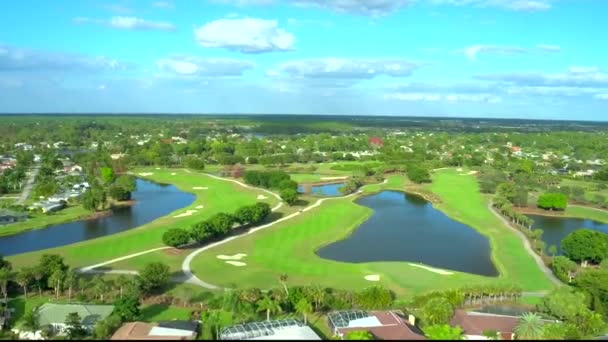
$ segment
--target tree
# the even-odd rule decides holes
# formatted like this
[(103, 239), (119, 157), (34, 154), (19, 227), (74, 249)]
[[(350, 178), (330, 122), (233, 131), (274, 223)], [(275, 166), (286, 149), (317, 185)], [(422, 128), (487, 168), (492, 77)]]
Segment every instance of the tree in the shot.
[(244, 206), (237, 209), (233, 216), (238, 223), (242, 225), (246, 224), (253, 221), (255, 211), (255, 207), (253, 206)]
[(105, 294), (109, 291), (109, 287), (106, 281), (99, 275), (98, 275), (94, 277), (93, 278), (90, 285), (90, 286), (94, 293), (96, 297), (99, 297), (101, 301), (103, 301)]
[(548, 251), (554, 258), (555, 256), (556, 255), (558, 250), (557, 251), (557, 246), (555, 245), (550, 245), (548, 249)]
[(280, 305), (269, 296), (268, 295), (264, 295), (261, 299), (256, 302), (257, 307), (258, 307), (257, 311), (260, 312), (266, 312), (268, 322), (270, 319), (270, 314), (273, 313), (277, 313), (282, 312)]
[(177, 228), (171, 228), (164, 233), (162, 237), (163, 243), (169, 246), (176, 248), (187, 244), (190, 240), (190, 234), (185, 229)]
[(543, 323), (542, 319), (538, 314), (532, 313), (524, 313), (519, 319), (514, 331), (515, 334), (518, 339), (523, 339), (534, 340), (541, 339), (543, 335)]
[(280, 196), (282, 200), (286, 202), (290, 206), (296, 203), (298, 199), (298, 192), (295, 190), (290, 188), (286, 188), (281, 190), (280, 191)]
[(120, 327), (122, 323), (120, 317), (115, 315), (111, 315), (105, 319), (97, 322), (94, 328), (93, 334), (96, 339), (103, 340), (108, 340), (116, 330)]
[(40, 329), (40, 334), (43, 339), (50, 340), (55, 336), (55, 331), (52, 325), (48, 324), (47, 325), (41, 326)]
[(204, 170), (205, 166), (204, 161), (199, 158), (192, 156), (186, 158), (184, 163), (187, 168), (193, 169), (201, 171)]
[(149, 293), (154, 290), (162, 288), (167, 284), (170, 278), (170, 267), (160, 262), (153, 262), (147, 264), (140, 273), (139, 277), (140, 281), (140, 287), (144, 293)]
[(123, 298), (119, 299), (114, 302), (114, 308), (113, 315), (119, 316), (122, 321), (135, 321), (139, 318), (140, 314), (140, 303), (138, 298), (134, 296), (128, 296)]
[(110, 184), (114, 181), (116, 176), (115, 175), (113, 170), (109, 167), (102, 167), (100, 170), (100, 174), (102, 181), (106, 184)]
[(0, 289), (5, 300), (8, 298), (8, 283), (10, 279), (11, 275), (11, 273), (9, 269), (5, 267), (0, 269)]
[(26, 331), (34, 332), (38, 330), (39, 330), (40, 326), (39, 325), (39, 317), (36, 309), (26, 311), (23, 317), (23, 321), (22, 326), (24, 327)]
[(539, 196), (537, 203), (537, 207), (547, 210), (560, 210), (562, 211), (566, 209), (567, 205), (567, 199), (566, 195), (558, 193), (547, 193)]
[(549, 314), (561, 320), (569, 321), (573, 321), (588, 310), (585, 304), (586, 300), (584, 293), (565, 286), (559, 288), (542, 298), (541, 302), (538, 305), (538, 309), (542, 312)]
[(371, 286), (356, 294), (355, 299), (355, 303), (360, 307), (364, 309), (370, 309), (368, 310), (387, 308), (393, 303), (394, 297), (391, 291), (380, 286)]
[(459, 326), (453, 327), (444, 323), (443, 325), (436, 325), (430, 326), (424, 329), (425, 336), (431, 340), (464, 340), (463, 330)]
[(312, 306), (309, 301), (305, 298), (301, 298), (297, 303), (295, 307), (296, 312), (304, 316), (304, 323), (306, 326), (307, 322), (307, 315), (311, 313), (312, 311)]
[(568, 325), (561, 323), (549, 323), (544, 326), (543, 331), (542, 340), (564, 340), (568, 331)]
[(130, 192), (121, 186), (116, 184), (114, 184), (109, 187), (108, 192), (109, 196), (118, 201), (127, 201), (131, 199), (131, 192)]
[(279, 276), (279, 280), (283, 287), (286, 295), (288, 296), (289, 294), (289, 292), (286, 284), (288, 279), (288, 275), (286, 274), (282, 274)]
[(494, 330), (484, 330), (481, 334), (489, 340), (498, 340), (502, 338), (500, 338), (500, 334), (498, 331)]
[(76, 273), (73, 269), (71, 269), (66, 272), (64, 281), (64, 285), (67, 287), (68, 291), (68, 300), (71, 301), (72, 292), (73, 288), (77, 285), (78, 279), (78, 277)]
[(356, 331), (351, 331), (346, 334), (345, 339), (348, 340), (374, 340), (374, 338), (373, 334), (368, 331), (364, 330), (360, 330)]
[(95, 186), (90, 189), (86, 190), (82, 196), (82, 203), (84, 208), (88, 210), (98, 210), (103, 208), (107, 202), (107, 197), (105, 191), (101, 188)]
[(418, 164), (410, 164), (406, 169), (406, 171), (408, 178), (412, 181), (416, 183), (427, 183), (431, 182), (431, 180), (430, 175), (428, 169)]
[(551, 261), (551, 268), (553, 272), (556, 276), (558, 278), (563, 282), (570, 283), (571, 281), (572, 272), (576, 271), (577, 266), (576, 263), (564, 256), (555, 256)]
[(62, 285), (64, 281), (66, 274), (63, 269), (56, 269), (50, 276), (48, 279), (48, 286), (54, 289), (55, 291), (56, 298), (58, 298), (60, 293), (62, 289)]
[(518, 193), (517, 188), (516, 188), (514, 183), (510, 182), (505, 182), (498, 185), (496, 192), (497, 195), (506, 198), (509, 202), (514, 203)]
[(34, 279), (33, 268), (27, 267), (22, 267), (18, 272), (16, 276), (16, 282), (22, 287), (24, 294), (25, 297), (27, 298), (28, 293), (27, 290), (29, 286), (30, 286)]
[(86, 330), (82, 326), (82, 320), (77, 312), (71, 312), (66, 317), (65, 323), (67, 327), (66, 332), (68, 339), (73, 340), (77, 340), (81, 339), (86, 336)]
[(213, 216), (207, 221), (212, 228), (213, 232), (215, 236), (222, 236), (228, 233), (231, 229), (235, 222), (235, 220), (233, 216), (229, 214), (225, 213), (218, 213)]
[(562, 241), (562, 249), (567, 257), (574, 261), (582, 263), (583, 267), (589, 262), (598, 263), (608, 256), (608, 234), (585, 228), (579, 229), (567, 235)]
[(437, 297), (429, 300), (422, 308), (422, 314), (423, 320), (425, 325), (432, 326), (430, 325), (447, 324), (450, 320), (454, 314), (454, 310), (452, 306), (445, 297)]

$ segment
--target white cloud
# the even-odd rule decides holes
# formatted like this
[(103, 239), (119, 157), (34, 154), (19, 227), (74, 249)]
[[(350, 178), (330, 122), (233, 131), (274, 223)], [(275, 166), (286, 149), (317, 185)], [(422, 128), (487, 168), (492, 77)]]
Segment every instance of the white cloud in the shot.
[(132, 10), (130, 7), (120, 4), (107, 4), (102, 7), (112, 12), (118, 13), (121, 14), (127, 14), (132, 12)]
[(185, 56), (171, 56), (171, 57), (158, 60), (157, 65), (158, 69), (180, 75), (216, 76), (241, 76), (245, 70), (251, 69), (256, 65), (250, 61), (225, 58), (204, 58)]
[(124, 68), (125, 66), (114, 59), (98, 56), (90, 56), (58, 53), (39, 50), (34, 50), (18, 48), (12, 46), (0, 45), (0, 71), (48, 70), (65, 71), (78, 71), (87, 70), (94, 71)]
[(293, 0), (292, 2), (296, 5), (302, 7), (307, 7), (311, 6), (329, 9), (342, 13), (348, 13), (360, 15), (372, 16), (374, 17), (386, 15), (399, 9), (407, 5), (412, 0)]
[(545, 52), (559, 52), (561, 51), (561, 47), (557, 45), (549, 44), (540, 44), (536, 45), (537, 48), (538, 49)]
[(276, 51), (288, 51), (293, 49), (295, 41), (294, 35), (279, 27), (277, 20), (268, 20), (253, 18), (240, 18), (238, 19), (221, 19), (209, 22), (194, 30), (196, 39), (202, 46), (212, 48), (224, 48), (245, 53), (258, 53)]
[(384, 99), (406, 101), (430, 101), (434, 102), (438, 101), (457, 102), (467, 102), (490, 103), (498, 103), (502, 101), (501, 97), (491, 94), (485, 94), (451, 93), (445, 94), (433, 92), (395, 92), (384, 95)]
[(475, 102), (496, 103), (501, 102), (501, 98), (497, 96), (489, 94), (449, 94), (445, 96), (445, 100), (452, 102)]
[(174, 7), (175, 7), (173, 3), (168, 1), (154, 1), (152, 4), (153, 7), (163, 9), (174, 9)]
[(568, 70), (569, 73), (578, 74), (598, 73), (601, 70), (597, 67), (591, 67), (577, 66), (572, 66), (574, 67), (570, 67)]
[(106, 85), (104, 84), (102, 84), (98, 86), (99, 91), (100, 90), (104, 90), (106, 89)]
[(388, 99), (406, 101), (437, 101), (441, 100), (441, 94), (423, 93), (394, 93), (392, 94), (386, 94), (383, 98)]
[(118, 29), (129, 30), (152, 30), (171, 31), (175, 30), (175, 26), (171, 23), (167, 22), (151, 21), (146, 20), (134, 17), (115, 16), (107, 20), (95, 19), (84, 17), (80, 17), (74, 18), (74, 22), (79, 23), (85, 23), (102, 25)]
[(608, 93), (604, 93), (606, 94), (599, 94), (595, 95), (596, 100), (597, 99), (604, 100), (608, 100)]
[(464, 53), (470, 60), (475, 61), (477, 60), (477, 55), (480, 54), (520, 54), (527, 53), (530, 51), (522, 47), (508, 46), (484, 45), (474, 45), (464, 48)]
[(428, 0), (431, 4), (442, 5), (453, 5), (460, 6), (469, 5), (477, 7), (492, 7), (515, 11), (535, 12), (547, 10), (551, 9), (551, 2), (554, 0)]
[(592, 88), (595, 87), (608, 87), (608, 74), (605, 74), (591, 68), (574, 67), (574, 71), (571, 67), (567, 73), (560, 73), (548, 74), (535, 72), (521, 73), (505, 73), (477, 75), (473, 77), (480, 80), (500, 82), (513, 85), (526, 86), (564, 87)]
[(400, 77), (410, 76), (414, 70), (421, 65), (401, 59), (357, 59), (339, 58), (329, 57), (331, 58), (298, 60), (289, 61), (281, 64), (276, 68), (278, 71), (293, 77), (314, 78), (334, 78), (357, 79), (371, 79), (381, 75)]

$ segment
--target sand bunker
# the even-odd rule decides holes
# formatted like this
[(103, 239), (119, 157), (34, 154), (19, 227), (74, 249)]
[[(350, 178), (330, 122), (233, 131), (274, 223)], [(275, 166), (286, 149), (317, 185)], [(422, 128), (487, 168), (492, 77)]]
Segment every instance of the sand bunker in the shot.
[(171, 173), (171, 175), (176, 175), (176, 173)]
[(364, 277), (365, 280), (372, 281), (376, 282), (380, 280), (380, 276), (376, 274), (377, 275), (368, 275)]
[(150, 172), (151, 173), (139, 173), (139, 175), (144, 176), (149, 176), (154, 174)]
[(194, 213), (198, 211), (196, 210), (187, 210), (187, 212), (185, 213), (180, 214), (172, 217), (177, 218), (183, 217), (190, 216)]
[(239, 260), (246, 256), (247, 256), (247, 254), (239, 253), (231, 256), (227, 255), (220, 254), (222, 255), (217, 255), (218, 260), (219, 259), (226, 260)]
[(269, 197), (262, 195), (258, 195), (257, 198), (259, 200), (267, 199)]
[(461, 172), (464, 170), (461, 168), (459, 168), (455, 171)]
[(435, 273), (443, 275), (451, 275), (455, 273), (451, 272), (450, 272), (425, 266), (417, 264), (409, 263), (410, 266), (418, 267)]
[(476, 174), (479, 172), (477, 171), (471, 171), (467, 173), (470, 175)]
[(226, 263), (239, 267), (246, 266), (246, 263), (237, 261), (226, 261)]
[(154, 169), (159, 170), (162, 168), (158, 167)]
[(193, 187), (194, 190), (206, 190), (209, 188), (207, 187)]
[(478, 171), (471, 171), (465, 174), (466, 173), (461, 173), (458, 175), (473, 175), (478, 173)]
[(203, 205), (199, 205), (194, 208), (199, 209), (201, 209), (205, 207)]
[(319, 179), (324, 180), (339, 180), (346, 179), (349, 177), (345, 176), (340, 176), (342, 177), (322, 177)]

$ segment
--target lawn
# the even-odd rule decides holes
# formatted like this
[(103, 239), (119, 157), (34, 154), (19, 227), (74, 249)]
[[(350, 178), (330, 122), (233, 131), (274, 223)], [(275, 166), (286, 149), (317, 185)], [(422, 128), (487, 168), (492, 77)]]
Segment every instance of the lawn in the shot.
[(564, 216), (580, 218), (593, 220), (608, 224), (608, 211), (604, 210), (587, 207), (579, 206), (569, 206), (566, 210)]
[(91, 211), (85, 209), (80, 205), (64, 208), (63, 210), (49, 214), (38, 213), (34, 214), (30, 214), (32, 217), (26, 221), (14, 223), (3, 226), (0, 227), (0, 236), (5, 236), (19, 233), (30, 230), (45, 228), (52, 225), (64, 223), (77, 220), (91, 215)]
[[(249, 189), (228, 181), (215, 179), (203, 174), (194, 173), (188, 173), (181, 169), (163, 169), (150, 168), (134, 170), (134, 174), (147, 173), (153, 174), (145, 177), (158, 182), (176, 185), (180, 190), (196, 193), (197, 198), (191, 205), (142, 226), (120, 233), (100, 238), (65, 246), (7, 257), (16, 266), (33, 265), (43, 253), (54, 253), (62, 255), (70, 266), (75, 267), (85, 266), (149, 249), (163, 246), (161, 239), (162, 234), (169, 228), (177, 227), (188, 228), (193, 224), (220, 212), (232, 212), (241, 206), (253, 204), (259, 201), (268, 202), (272, 207), (278, 203), (277, 199), (262, 191)], [(176, 218), (172, 217), (194, 208), (199, 205), (204, 205), (204, 209), (198, 209), (199, 211), (191, 216)], [(208, 187), (208, 190), (192, 190), (195, 186)], [(264, 200), (257, 200), (257, 195), (263, 195), (269, 197)]]
[(141, 315), (140, 320), (147, 322), (156, 322), (170, 320), (191, 320), (191, 313), (195, 310), (191, 308), (178, 307), (164, 304), (152, 304), (150, 305), (145, 305), (141, 307)]
[[(441, 275), (400, 262), (379, 262), (355, 264), (338, 262), (320, 258), (313, 251), (326, 244), (343, 238), (364, 221), (372, 214), (370, 209), (353, 203), (353, 198), (329, 200), (309, 212), (252, 235), (246, 236), (203, 252), (193, 261), (192, 268), (199, 278), (216, 285), (229, 286), (271, 288), (279, 285), (278, 279), (280, 274), (287, 274), (291, 285), (321, 284), (325, 286), (350, 289), (360, 289), (374, 284), (364, 279), (365, 275), (380, 274), (380, 284), (392, 289), (399, 295), (408, 295), (434, 289), (442, 289), (486, 283), (517, 283), (528, 291), (549, 290), (552, 285), (544, 276), (531, 257), (524, 250), (522, 241), (488, 211), (473, 176), (461, 176), (452, 169), (434, 173), (435, 183), (429, 187), (438, 194), (444, 202), (439, 208), (453, 218), (473, 226), (481, 232), (490, 236), (497, 266), (502, 273), (500, 277), (492, 278), (457, 272), (450, 276)], [(241, 267), (232, 266), (217, 258), (218, 254), (233, 255), (239, 253), (248, 254), (241, 261), (248, 265)], [(363, 191), (372, 192), (385, 188), (399, 188), (402, 177), (390, 176), (388, 184), (369, 186)]]

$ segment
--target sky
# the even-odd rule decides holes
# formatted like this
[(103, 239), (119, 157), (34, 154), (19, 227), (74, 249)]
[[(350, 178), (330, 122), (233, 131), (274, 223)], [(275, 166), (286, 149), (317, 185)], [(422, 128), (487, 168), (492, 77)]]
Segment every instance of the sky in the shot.
[(0, 12), (0, 113), (213, 113), (382, 115), (593, 120), (608, 121), (608, 19), (608, 0), (57, 0), (3, 0)]

